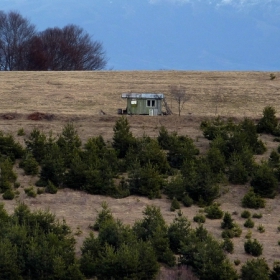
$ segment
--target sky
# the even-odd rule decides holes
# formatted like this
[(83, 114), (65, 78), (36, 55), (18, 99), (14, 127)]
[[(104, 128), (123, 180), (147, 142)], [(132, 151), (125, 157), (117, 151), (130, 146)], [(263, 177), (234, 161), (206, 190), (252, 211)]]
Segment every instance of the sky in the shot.
[(155, 70), (244, 71), (280, 71), (280, 0), (0, 0), (0, 9), (5, 12), (16, 11), (36, 26), (38, 31), (42, 31), (50, 27), (63, 27), (68, 24), (76, 24), (92, 36), (92, 40), (96, 40), (102, 42), (108, 61), (106, 70)]

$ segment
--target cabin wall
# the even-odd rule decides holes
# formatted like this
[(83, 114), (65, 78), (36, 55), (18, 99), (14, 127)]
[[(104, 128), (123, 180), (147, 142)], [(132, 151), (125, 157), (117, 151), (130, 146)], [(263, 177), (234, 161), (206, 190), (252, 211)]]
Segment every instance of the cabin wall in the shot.
[(159, 116), (162, 112), (162, 100), (160, 99), (138, 99), (128, 98), (127, 101), (127, 114), (138, 115), (149, 115), (150, 111), (150, 109), (157, 109)]

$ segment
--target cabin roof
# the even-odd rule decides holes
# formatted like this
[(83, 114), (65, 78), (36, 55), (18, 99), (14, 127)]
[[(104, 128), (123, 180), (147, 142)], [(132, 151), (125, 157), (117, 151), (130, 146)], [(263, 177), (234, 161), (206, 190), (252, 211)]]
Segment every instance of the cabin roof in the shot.
[(141, 99), (162, 99), (164, 98), (164, 94), (160, 93), (124, 93), (120, 96), (123, 98)]

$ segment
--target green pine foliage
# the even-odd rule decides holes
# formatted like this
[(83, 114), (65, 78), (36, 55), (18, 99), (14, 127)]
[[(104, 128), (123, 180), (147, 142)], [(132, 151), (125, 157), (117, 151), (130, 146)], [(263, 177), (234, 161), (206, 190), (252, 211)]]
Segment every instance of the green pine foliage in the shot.
[(232, 254), (234, 251), (234, 245), (231, 239), (227, 238), (225, 238), (222, 244), (222, 248), (227, 252)]
[(162, 177), (159, 173), (157, 169), (151, 163), (147, 163), (145, 166), (141, 167), (139, 163), (137, 161), (133, 167), (132, 165), (132, 169), (129, 173), (129, 181), (128, 179), (129, 185), (130, 193), (139, 195), (146, 196), (151, 199), (156, 198), (160, 198), (161, 196), (161, 190), (163, 189), (164, 181)]
[(13, 200), (15, 196), (15, 194), (13, 190), (11, 189), (7, 189), (3, 194), (2, 196), (4, 200)]
[(179, 210), (181, 208), (180, 203), (176, 198), (173, 198), (171, 204), (170, 210), (172, 211)]
[(186, 193), (197, 203), (208, 205), (212, 203), (214, 199), (219, 196), (219, 185), (220, 177), (215, 175), (212, 171), (206, 160), (202, 157), (198, 159), (189, 160), (191, 161), (185, 160), (185, 161), (181, 169), (182, 176), (184, 181), (185, 191), (182, 195), (183, 198), (184, 193)]
[(113, 140), (113, 144), (112, 142), (113, 147), (116, 151), (119, 158), (124, 158), (126, 154), (130, 147), (134, 145), (136, 140), (133, 136), (130, 130), (129, 122), (128, 122), (127, 118), (122, 116), (122, 117), (117, 120), (113, 129), (114, 131)]
[(193, 221), (200, 224), (201, 223), (205, 223), (206, 219), (206, 217), (205, 216), (201, 214), (198, 214), (193, 217)]
[(251, 217), (251, 215), (250, 211), (246, 210), (245, 210), (241, 213), (241, 217), (247, 219)]
[(257, 125), (257, 129), (258, 133), (262, 133), (273, 134), (278, 136), (277, 133), (278, 122), (276, 116), (276, 112), (275, 108), (271, 106), (268, 106), (264, 108), (263, 112), (263, 116), (259, 121)]
[(147, 136), (143, 136), (142, 138), (135, 140), (135, 145), (131, 146), (127, 152), (125, 159), (127, 168), (137, 162), (140, 164), (141, 168), (149, 162), (157, 169), (159, 173), (164, 174), (170, 174), (170, 166), (167, 160), (166, 154), (161, 148), (157, 141)]
[(17, 176), (13, 170), (13, 164), (12, 160), (8, 157), (9, 158), (0, 158), (0, 168), (1, 172), (0, 181), (0, 193), (3, 193), (8, 190), (12, 188), (10, 187), (16, 182)]
[(38, 174), (39, 172), (39, 165), (35, 158), (33, 156), (30, 152), (27, 152), (24, 156), (19, 165), (24, 171), (26, 175), (30, 175), (34, 176)]
[(187, 243), (189, 239), (188, 238), (191, 231), (191, 224), (189, 220), (183, 215), (181, 211), (179, 211), (174, 219), (168, 228), (168, 232), (167, 232), (169, 240), (170, 248), (175, 254), (179, 254), (181, 251), (185, 243), (186, 244)]
[(26, 205), (21, 204), (14, 210), (14, 214), (8, 215), (1, 205), (0, 210), (0, 268), (0, 279), (36, 280), (37, 279), (56, 279), (81, 280), (85, 278), (80, 271), (77, 260), (75, 256), (75, 241), (73, 237), (70, 233), (69, 227), (64, 223), (59, 223), (56, 219), (54, 215), (49, 212), (36, 211), (32, 213)]
[(55, 194), (57, 193), (58, 189), (50, 180), (48, 180), (48, 184), (46, 185), (45, 190), (46, 193)]
[(44, 133), (39, 130), (35, 128), (32, 131), (27, 139), (25, 139), (25, 142), (27, 150), (31, 152), (38, 163), (41, 163), (45, 156), (47, 152), (47, 144), (46, 146), (47, 141), (47, 137)]
[(206, 280), (212, 279), (223, 280), (238, 280), (238, 275), (234, 267), (228, 260), (225, 253), (223, 248), (223, 244), (221, 244), (212, 237), (203, 227), (204, 226), (200, 226), (196, 229), (191, 231), (189, 235), (189, 242), (186, 242), (182, 248), (181, 252), (180, 261), (181, 264), (185, 264), (191, 266), (193, 270), (199, 279)]
[(274, 198), (277, 192), (278, 184), (275, 174), (273, 170), (269, 165), (267, 162), (263, 162), (258, 166), (257, 166), (255, 172), (254, 170), (253, 176), (251, 181), (251, 185), (253, 188), (255, 193), (259, 194), (262, 197), (270, 198)]
[(256, 257), (260, 256), (262, 254), (263, 248), (262, 244), (260, 244), (258, 240), (254, 239), (253, 241), (250, 239), (248, 239), (244, 244), (244, 248), (246, 253)]
[(242, 207), (258, 209), (260, 208), (264, 208), (265, 206), (265, 201), (259, 194), (255, 193), (253, 188), (249, 188), (251, 189), (246, 193), (242, 199)]
[(23, 148), (19, 143), (15, 141), (12, 135), (5, 135), (1, 130), (0, 133), (0, 147), (1, 155), (8, 158), (13, 162), (16, 160), (14, 159), (18, 159), (22, 157), (24, 153), (24, 149)]
[(249, 228), (253, 228), (254, 226), (254, 221), (250, 218), (249, 218), (245, 221), (244, 226), (244, 227)]
[(210, 219), (221, 219), (223, 217), (224, 213), (220, 208), (219, 204), (215, 203), (213, 203), (213, 204), (207, 207), (206, 207), (204, 211), (206, 212), (206, 217)]
[(278, 279), (278, 277), (276, 278), (270, 278), (270, 270), (268, 265), (264, 258), (257, 258), (255, 259), (250, 259), (242, 266), (241, 271), (241, 279), (244, 280), (261, 280)]
[(64, 162), (65, 167), (69, 168), (73, 158), (73, 156), (80, 148), (82, 144), (81, 140), (76, 129), (75, 128), (73, 123), (67, 123), (64, 127), (62, 133), (59, 137), (56, 143), (57, 143), (58, 146)]

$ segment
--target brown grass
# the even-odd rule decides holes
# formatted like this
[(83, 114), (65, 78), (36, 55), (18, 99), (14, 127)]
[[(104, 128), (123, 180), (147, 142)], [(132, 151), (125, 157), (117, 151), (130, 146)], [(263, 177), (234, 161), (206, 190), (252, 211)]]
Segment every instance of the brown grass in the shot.
[[(60, 133), (66, 122), (73, 121), (83, 141), (92, 136), (102, 135), (106, 140), (111, 140), (113, 133), (113, 125), (118, 118), (117, 109), (126, 107), (125, 101), (121, 99), (120, 94), (126, 92), (161, 92), (166, 94), (167, 100), (173, 111), (177, 112), (176, 103), (170, 97), (168, 90), (169, 85), (175, 84), (184, 86), (191, 97), (182, 111), (182, 118), (176, 115), (152, 117), (148, 116), (128, 116), (133, 134), (139, 136), (146, 134), (156, 138), (160, 126), (164, 125), (169, 130), (188, 135), (194, 139), (196, 144), (202, 152), (208, 148), (208, 141), (203, 138), (199, 125), (202, 119), (219, 115), (239, 119), (245, 117), (257, 119), (261, 117), (263, 108), (271, 104), (280, 113), (280, 102), (278, 102), (280, 91), (280, 74), (275, 72), (277, 78), (271, 82), (268, 72), (188, 72), (168, 71), (148, 72), (144, 71), (126, 72), (99, 72), (0, 72), (0, 130), (13, 134), (22, 144), (24, 138), (16, 136), (19, 129), (23, 127), (27, 135), (35, 127), (47, 132), (51, 130), (55, 133)], [(172, 221), (175, 216), (174, 212), (170, 212), (170, 201), (164, 198), (155, 200), (151, 200), (141, 197), (131, 197), (123, 199), (114, 199), (107, 197), (89, 195), (82, 192), (77, 192), (67, 189), (61, 190), (55, 195), (45, 194), (32, 198), (28, 198), (22, 188), (34, 184), (36, 179), (29, 176), (24, 176), (22, 170), (15, 166), (22, 186), (18, 200), (26, 202), (33, 209), (49, 209), (56, 214), (59, 219), (65, 218), (67, 222), (72, 228), (77, 240), (77, 253), (82, 242), (89, 232), (88, 226), (93, 223), (101, 203), (106, 200), (111, 208), (115, 217), (120, 219), (129, 224), (142, 217), (142, 212), (146, 205), (153, 204), (161, 207), (163, 215), (168, 223)], [(252, 230), (252, 237), (258, 239), (264, 246), (264, 256), (272, 267), (274, 260), (280, 259), (280, 247), (277, 243), (280, 236), (277, 229), (280, 224), (278, 216), (280, 209), (280, 200), (278, 195), (275, 200), (268, 200), (266, 208), (259, 211), (250, 211), (263, 213), (263, 218), (255, 221), (255, 226)], [(244, 253), (243, 246), (247, 229), (243, 226), (244, 220), (239, 216), (243, 210), (240, 204), (241, 198), (247, 190), (249, 186), (224, 186), (224, 193), (218, 200), (221, 204), (221, 208), (225, 211), (239, 214), (232, 216), (243, 229), (242, 237), (234, 239), (235, 249), (233, 254), (228, 256), (231, 260), (238, 259), (243, 263), (250, 257)], [(207, 220), (205, 226), (217, 238), (221, 238), (220, 220), (216, 221)], [(191, 220), (200, 210), (196, 205), (189, 208), (182, 208), (183, 213)], [(269, 155), (270, 151), (277, 148), (278, 143), (272, 141), (272, 137), (262, 136), (269, 148), (265, 156)], [(36, 120), (28, 119), (29, 115), (37, 112), (53, 117)], [(5, 207), (11, 213), (18, 201), (14, 200), (10, 202), (5, 201)], [(265, 228), (265, 233), (259, 233), (256, 228), (261, 223)], [(106, 111), (106, 115), (100, 115), (100, 110)]]

